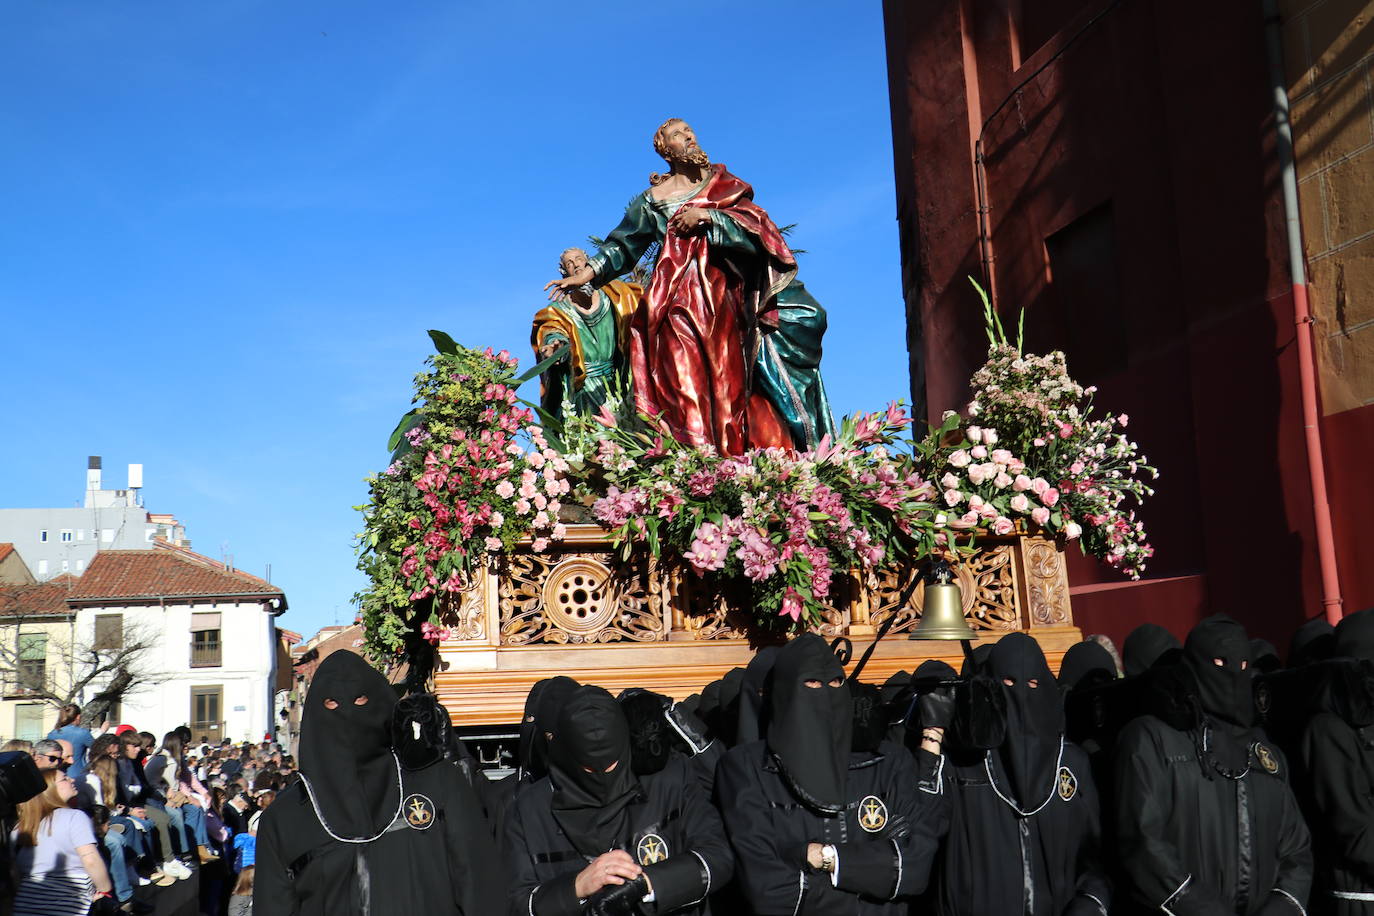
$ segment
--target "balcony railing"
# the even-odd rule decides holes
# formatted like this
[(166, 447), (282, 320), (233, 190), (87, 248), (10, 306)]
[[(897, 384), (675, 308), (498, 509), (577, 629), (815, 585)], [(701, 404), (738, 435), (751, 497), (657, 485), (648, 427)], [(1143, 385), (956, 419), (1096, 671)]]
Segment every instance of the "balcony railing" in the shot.
[(213, 641), (197, 641), (192, 643), (190, 662), (190, 667), (194, 668), (207, 667), (218, 667), (222, 665), (222, 658), (221, 645), (218, 640)]

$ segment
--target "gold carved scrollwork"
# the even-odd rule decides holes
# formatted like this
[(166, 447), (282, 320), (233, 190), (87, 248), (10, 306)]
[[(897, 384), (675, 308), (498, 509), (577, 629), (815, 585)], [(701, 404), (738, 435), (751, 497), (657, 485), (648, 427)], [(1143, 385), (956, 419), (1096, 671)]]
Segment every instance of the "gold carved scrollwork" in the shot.
[[(1013, 561), (1014, 544), (988, 544), (955, 567), (956, 582), (961, 590), (964, 616), (975, 631), (1001, 631), (1018, 629), (1021, 625), (1017, 603)], [(896, 608), (902, 592), (909, 582), (907, 571), (889, 571), (879, 578), (877, 586), (870, 590), (871, 607), (870, 618), (873, 627), (879, 627), (895, 613), (898, 618), (892, 629), (897, 632), (912, 630), (919, 620), (924, 603), (925, 585), (918, 583), (909, 606)]]
[(653, 560), (638, 554), (628, 562), (614, 561), (609, 553), (571, 553), (553, 557), (522, 553), (511, 557), (502, 577), (499, 592), (502, 645), (604, 643), (622, 641), (650, 642), (667, 638), (663, 600), (652, 582), (656, 578)]
[(1030, 619), (1033, 625), (1042, 626), (1062, 625), (1070, 622), (1071, 618), (1067, 586), (1067, 577), (1062, 554), (1053, 542), (1042, 538), (1026, 538), (1023, 542)]

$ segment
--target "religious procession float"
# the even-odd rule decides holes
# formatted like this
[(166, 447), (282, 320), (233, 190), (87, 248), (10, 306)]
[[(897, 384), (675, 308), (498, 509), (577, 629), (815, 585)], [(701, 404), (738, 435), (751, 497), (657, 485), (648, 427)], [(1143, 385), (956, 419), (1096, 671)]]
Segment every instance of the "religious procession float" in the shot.
[[(525, 373), (510, 351), (463, 345), (441, 331), (429, 331), (436, 349), (414, 381), (414, 405), (390, 436), (391, 460), (370, 482), (358, 560), (370, 583), (359, 596), (368, 654), (378, 663), (407, 666), (409, 682), (435, 690), (459, 727), (513, 725), (533, 682), (560, 673), (616, 691), (635, 685), (681, 699), (748, 661), (757, 647), (809, 629), (833, 640), (842, 657), (863, 653), (864, 680), (878, 682), (927, 658), (960, 659), (960, 643), (907, 639), (929, 635), (990, 641), (1015, 630), (1033, 633), (1053, 664), (1080, 636), (1073, 620), (1063, 551), (1078, 548), (1137, 579), (1152, 551), (1135, 510), (1157, 474), (1124, 431), (1129, 418), (1105, 413), (1070, 375), (1062, 353), (1029, 354), (973, 283), (969, 306), (982, 302), (988, 337), (988, 360), (970, 379), (970, 401), (932, 423), (918, 423), (900, 402), (833, 420), (819, 368), (827, 313), (797, 278), (796, 258), (747, 184), (704, 156), (689, 125), (674, 118), (658, 128), (653, 147), (668, 162), (593, 254), (568, 248), (531, 333), (534, 367)], [(945, 620), (921, 621), (938, 588)], [(519, 393), (539, 382), (538, 403)]]

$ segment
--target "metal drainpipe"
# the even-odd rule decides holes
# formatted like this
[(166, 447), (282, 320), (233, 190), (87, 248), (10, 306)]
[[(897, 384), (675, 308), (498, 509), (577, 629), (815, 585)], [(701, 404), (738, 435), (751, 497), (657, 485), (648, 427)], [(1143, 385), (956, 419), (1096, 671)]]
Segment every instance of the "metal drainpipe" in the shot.
[(1302, 239), (1289, 101), (1284, 72), (1280, 13), (1277, 0), (1262, 0), (1265, 23), (1269, 70), (1272, 91), (1293, 297), (1299, 362), (1302, 410), (1321, 575), (1325, 616), (1334, 626), (1342, 617), (1339, 575), (1327, 492), (1317, 396), (1312, 328)]

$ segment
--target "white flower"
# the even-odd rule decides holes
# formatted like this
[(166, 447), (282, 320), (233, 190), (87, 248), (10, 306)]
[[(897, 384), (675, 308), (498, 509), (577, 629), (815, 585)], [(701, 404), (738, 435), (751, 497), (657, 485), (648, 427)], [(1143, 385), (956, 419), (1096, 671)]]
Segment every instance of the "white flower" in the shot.
[(966, 433), (969, 441), (976, 444), (980, 442), (982, 437), (982, 429), (978, 426), (968, 426)]
[(1065, 525), (1063, 530), (1066, 538), (1070, 540), (1076, 539), (1082, 535), (1082, 527), (1077, 522), (1070, 522)]

